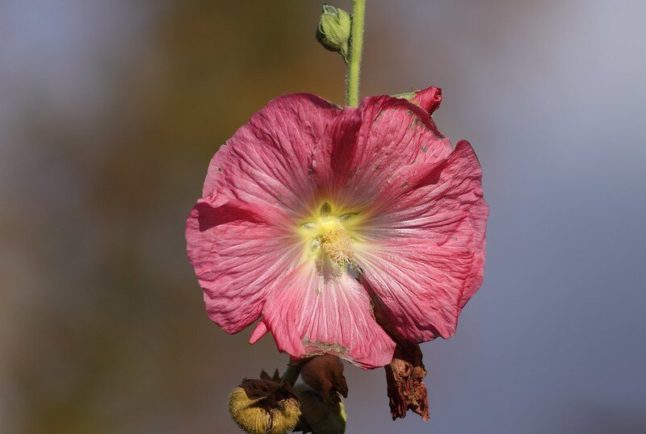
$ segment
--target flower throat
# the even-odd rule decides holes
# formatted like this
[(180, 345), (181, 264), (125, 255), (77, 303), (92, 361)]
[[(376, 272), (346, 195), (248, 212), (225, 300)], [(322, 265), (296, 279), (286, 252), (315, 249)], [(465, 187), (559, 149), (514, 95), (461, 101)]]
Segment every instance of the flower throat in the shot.
[(301, 226), (300, 233), (305, 242), (307, 259), (315, 261), (318, 269), (325, 276), (339, 276), (347, 266), (352, 264), (352, 246), (353, 242), (352, 229), (353, 224), (352, 220), (356, 213), (341, 212), (333, 207), (329, 202), (324, 201)]

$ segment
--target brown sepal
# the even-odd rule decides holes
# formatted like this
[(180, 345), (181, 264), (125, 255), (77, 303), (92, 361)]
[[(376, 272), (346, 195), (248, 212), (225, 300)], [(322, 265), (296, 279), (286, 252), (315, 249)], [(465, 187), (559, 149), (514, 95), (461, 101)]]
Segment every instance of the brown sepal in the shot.
[(322, 396), (325, 402), (334, 403), (340, 401), (339, 394), (345, 398), (348, 396), (348, 388), (346, 380), (343, 373), (344, 369), (343, 363), (338, 357), (331, 355), (324, 355), (314, 357), (303, 364), (301, 371), (301, 377), (305, 383)]
[(290, 399), (297, 399), (291, 387), (280, 380), (280, 376), (271, 378), (263, 371), (261, 374), (261, 379), (244, 379), (240, 385), (245, 392), (249, 399), (258, 400), (257, 406), (268, 409), (277, 407), (279, 401)]

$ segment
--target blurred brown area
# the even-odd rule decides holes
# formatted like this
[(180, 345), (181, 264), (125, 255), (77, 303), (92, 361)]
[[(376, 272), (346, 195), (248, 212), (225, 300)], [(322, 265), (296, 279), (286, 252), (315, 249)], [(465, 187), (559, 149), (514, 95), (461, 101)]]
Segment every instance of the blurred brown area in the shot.
[[(228, 337), (206, 319), (200, 292), (186, 259), (183, 230), (185, 217), (199, 195), (209, 159), (221, 144), (261, 106), (276, 95), (305, 90), (339, 101), (343, 93), (342, 62), (317, 47), (313, 36), (319, 8), (316, 2), (272, 1), (216, 2), (208, 0), (141, 2), (135, 7), (146, 25), (132, 25), (128, 39), (107, 40), (113, 51), (93, 53), (103, 76), (100, 100), (92, 102), (93, 95), (80, 95), (90, 101), (86, 114), (71, 115), (36, 89), (18, 96), (19, 112), (4, 132), (12, 142), (2, 149), (11, 160), (13, 192), (3, 191), (0, 219), (3, 263), (0, 267), (1, 337), (0, 395), (6, 407), (0, 414), (1, 432), (33, 434), (226, 432), (232, 429), (223, 405), (230, 389), (242, 379), (229, 376), (231, 366), (253, 377), (264, 355), (268, 370), (285, 364), (269, 338), (250, 352), (244, 336)], [(136, 9), (126, 2), (114, 2), (116, 20)], [(74, 5), (85, 11), (93, 7), (91, 3)], [(54, 10), (63, 15), (70, 12), (64, 8)]]

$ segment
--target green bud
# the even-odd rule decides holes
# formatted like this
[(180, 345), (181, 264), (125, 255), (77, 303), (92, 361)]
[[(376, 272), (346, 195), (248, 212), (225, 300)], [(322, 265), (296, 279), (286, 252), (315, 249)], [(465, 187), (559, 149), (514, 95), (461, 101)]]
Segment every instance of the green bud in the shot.
[(320, 434), (341, 434), (345, 433), (347, 418), (344, 405), (340, 400), (336, 402), (326, 402), (322, 396), (317, 392), (303, 385), (299, 385), (294, 389), (297, 395), (300, 403), (301, 417), (299, 424), (294, 431), (307, 433)]
[(349, 14), (344, 10), (330, 5), (324, 4), (322, 8), (322, 12), (319, 23), (316, 35), (319, 42), (327, 49), (341, 54), (346, 62), (348, 62), (350, 37), (352, 28), (352, 20)]

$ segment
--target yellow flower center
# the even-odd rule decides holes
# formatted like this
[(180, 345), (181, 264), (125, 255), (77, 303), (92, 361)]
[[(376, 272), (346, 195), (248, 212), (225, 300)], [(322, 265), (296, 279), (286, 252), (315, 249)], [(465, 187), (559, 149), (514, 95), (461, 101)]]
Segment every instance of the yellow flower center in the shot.
[(326, 276), (339, 276), (347, 267), (352, 265), (352, 259), (353, 243), (358, 242), (358, 236), (356, 231), (358, 223), (358, 213), (345, 210), (335, 207), (330, 202), (325, 201), (306, 219), (302, 222), (299, 228), (299, 233), (305, 245), (305, 259), (315, 261), (320, 272)]

